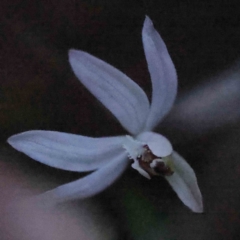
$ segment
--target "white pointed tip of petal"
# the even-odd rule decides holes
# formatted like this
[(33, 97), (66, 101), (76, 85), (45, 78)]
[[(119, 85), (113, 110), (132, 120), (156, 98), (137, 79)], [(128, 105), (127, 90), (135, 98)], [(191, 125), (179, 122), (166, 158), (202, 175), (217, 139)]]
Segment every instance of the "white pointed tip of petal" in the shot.
[(69, 49), (68, 52), (69, 60), (71, 67), (72, 65), (72, 67), (74, 71), (74, 66), (77, 67), (81, 67), (80, 62), (81, 64), (81, 62), (86, 60), (85, 58), (91, 57), (91, 55), (86, 52), (82, 51), (83, 50)]
[(203, 213), (204, 211), (203, 204), (201, 203), (200, 205), (196, 205), (196, 206), (189, 208), (195, 213)]
[(151, 32), (154, 28), (152, 20), (147, 16), (146, 15), (145, 20), (143, 26), (142, 32), (144, 32), (144, 34), (149, 35), (151, 34)]
[(68, 53), (69, 58), (73, 55), (75, 50), (74, 49), (70, 49), (69, 48)]
[(198, 213), (203, 213), (204, 212), (204, 208), (202, 203), (201, 205), (194, 209), (192, 209), (193, 212)]
[(185, 186), (185, 183), (183, 183), (182, 176), (175, 172), (172, 176), (165, 177), (168, 181), (178, 196), (185, 205), (194, 212), (197, 213), (203, 213), (203, 208), (202, 197), (200, 191), (196, 185), (194, 187), (190, 187), (190, 189), (186, 189), (189, 188)]
[(85, 52), (80, 51), (82, 50), (69, 49), (68, 53), (69, 59), (69, 61), (72, 65), (73, 62), (72, 61), (77, 59), (77, 58), (81, 57), (81, 55)]
[(71, 49), (70, 48), (68, 52), (69, 58), (76, 57), (76, 55), (77, 55), (82, 52), (79, 50)]
[(68, 52), (69, 56), (76, 50), (73, 49), (69, 49)]
[(12, 136), (7, 139), (7, 143), (11, 145), (12, 147), (18, 149), (16, 147), (17, 145), (15, 144), (17, 144), (15, 140), (16, 140), (16, 135), (14, 135)]
[(148, 15), (145, 15), (144, 27), (149, 26), (153, 26), (153, 22), (152, 21), (149, 17)]
[(199, 188), (198, 185), (196, 176), (193, 170), (187, 162), (178, 154), (174, 151), (172, 155), (172, 162), (174, 174), (170, 176), (165, 177), (182, 202), (194, 212), (198, 213), (202, 213), (203, 211), (203, 205), (202, 196)]
[(12, 145), (11, 142), (11, 138), (10, 136), (7, 140), (7, 143), (11, 145)]

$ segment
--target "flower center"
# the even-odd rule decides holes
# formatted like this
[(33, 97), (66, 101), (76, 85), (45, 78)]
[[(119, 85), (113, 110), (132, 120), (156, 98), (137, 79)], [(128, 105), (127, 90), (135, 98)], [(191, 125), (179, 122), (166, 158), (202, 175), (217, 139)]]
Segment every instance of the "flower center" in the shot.
[(126, 136), (126, 141), (123, 145), (123, 148), (127, 151), (129, 159), (133, 160), (133, 162), (132, 167), (140, 173), (140, 174), (149, 179), (153, 176), (171, 176), (174, 172), (172, 169), (172, 164), (170, 156), (166, 157), (161, 157), (154, 155), (148, 145), (136, 140), (129, 136)]
[(142, 155), (136, 159), (139, 161), (139, 164), (141, 167), (143, 169), (151, 176), (159, 175), (164, 176), (170, 176), (174, 173), (172, 169), (171, 170), (171, 165), (170, 158), (168, 157), (164, 157), (164, 158), (154, 155), (148, 146), (149, 145), (144, 145), (143, 148), (145, 149)]

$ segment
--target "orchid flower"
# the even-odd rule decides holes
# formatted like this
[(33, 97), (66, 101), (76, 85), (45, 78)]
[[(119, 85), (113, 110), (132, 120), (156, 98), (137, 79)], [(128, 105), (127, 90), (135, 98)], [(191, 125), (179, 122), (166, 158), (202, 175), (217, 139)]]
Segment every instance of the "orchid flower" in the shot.
[(143, 90), (126, 75), (107, 63), (83, 51), (69, 50), (69, 61), (74, 73), (84, 86), (115, 116), (124, 128), (128, 131), (129, 135), (123, 136), (94, 138), (90, 137), (53, 131), (33, 130), (14, 135), (8, 139), (8, 143), (17, 150), (42, 163), (60, 169), (79, 172), (92, 171), (89, 175), (46, 192), (42, 195), (61, 201), (90, 197), (104, 190), (116, 180), (123, 172), (132, 160), (131, 166), (147, 179), (157, 176), (161, 176), (165, 178), (185, 205), (195, 212), (203, 212), (202, 198), (194, 171), (188, 164), (177, 152), (173, 151), (172, 145), (166, 137), (152, 131), (170, 110), (175, 100), (177, 89), (177, 77), (175, 68), (164, 43), (159, 34), (155, 29), (151, 20), (146, 16), (142, 31), (142, 40), (152, 84), (152, 94), (151, 105)]

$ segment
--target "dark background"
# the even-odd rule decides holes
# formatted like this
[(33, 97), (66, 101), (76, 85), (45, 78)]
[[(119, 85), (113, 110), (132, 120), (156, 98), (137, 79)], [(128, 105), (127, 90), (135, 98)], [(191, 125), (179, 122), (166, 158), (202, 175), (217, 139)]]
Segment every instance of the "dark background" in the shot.
[[(172, 112), (157, 129), (170, 139), (177, 151), (184, 156), (196, 172), (204, 200), (205, 214), (193, 214), (179, 200), (163, 178), (147, 181), (133, 170), (129, 168), (117, 182), (104, 192), (88, 201), (68, 203), (70, 210), (63, 213), (71, 219), (82, 219), (80, 213), (87, 203), (92, 205), (84, 215), (93, 215), (95, 225), (102, 225), (101, 221), (107, 222), (96, 237), (90, 237), (85, 239), (100, 239), (101, 234), (108, 236), (114, 233), (114, 239), (160, 240), (205, 239), (239, 239), (240, 179), (240, 127), (240, 63), (240, 7), (238, 1), (159, 1), (155, 0), (143, 1), (98, 0), (94, 1), (67, 0), (24, 0), (2, 0), (0, 4), (0, 93), (1, 187), (2, 196), (0, 212), (8, 216), (7, 220), (0, 220), (2, 239), (27, 239), (28, 232), (34, 232), (32, 227), (27, 227), (29, 219), (27, 215), (15, 209), (20, 218), (26, 219), (25, 231), (12, 215), (12, 208), (8, 209), (8, 203), (24, 196), (26, 192), (31, 195), (50, 189), (60, 184), (76, 179), (83, 175), (50, 168), (40, 164), (10, 148), (4, 141), (13, 134), (33, 129), (54, 130), (90, 136), (113, 136), (127, 133), (114, 118), (79, 82), (71, 70), (68, 60), (68, 49), (72, 48), (84, 50), (115, 66), (133, 79), (151, 96), (151, 85), (141, 40), (141, 29), (146, 14), (150, 16), (165, 42), (177, 70), (179, 81), (179, 94)], [(80, 239), (76, 229), (71, 231), (61, 222), (69, 239)], [(30, 239), (62, 239), (55, 228), (56, 236), (37, 238), (34, 233)], [(12, 235), (8, 235), (10, 224)], [(28, 205), (23, 207), (28, 212)], [(45, 225), (41, 225), (44, 233)], [(84, 231), (90, 231), (87, 226)]]

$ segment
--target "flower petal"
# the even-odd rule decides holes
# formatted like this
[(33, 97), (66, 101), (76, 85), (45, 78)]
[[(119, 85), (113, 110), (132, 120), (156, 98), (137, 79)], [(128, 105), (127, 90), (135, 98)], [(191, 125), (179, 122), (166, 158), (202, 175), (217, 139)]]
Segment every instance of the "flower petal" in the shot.
[(202, 214), (203, 210), (202, 196), (198, 186), (197, 181), (195, 174), (193, 170), (188, 164), (178, 153), (174, 152), (173, 151), (172, 157), (174, 174), (170, 176), (165, 177), (174, 190), (185, 205), (189, 207), (192, 211), (197, 212)]
[(174, 102), (176, 96), (177, 90), (177, 76), (175, 68), (173, 63), (170, 57), (165, 44), (159, 34), (155, 29), (152, 22), (148, 16), (146, 16), (142, 32), (142, 37), (144, 49), (147, 61), (152, 83), (152, 99), (150, 111), (148, 118), (146, 123), (145, 130), (152, 130), (159, 122), (170, 110)]
[(173, 149), (171, 144), (167, 138), (157, 133), (151, 132), (143, 132), (137, 136), (137, 140), (139, 140), (148, 145), (153, 154), (159, 157), (164, 157), (168, 156), (172, 153)]
[(85, 87), (115, 116), (126, 130), (133, 134), (137, 134), (142, 129), (149, 111), (149, 102), (146, 95), (140, 87), (128, 77), (124, 74), (112, 66), (101, 60), (85, 52), (77, 50), (69, 50), (69, 60), (72, 68), (75, 74)]
[(122, 145), (123, 139), (126, 137), (112, 137), (92, 138), (73, 134), (51, 131), (45, 131), (35, 130), (25, 132), (12, 136), (8, 139), (8, 143), (17, 150), (40, 162), (53, 167), (65, 170), (76, 171), (90, 171), (105, 166), (109, 162), (113, 160), (111, 159), (122, 152), (123, 152)]
[(47, 200), (51, 200), (59, 202), (76, 199), (82, 199), (90, 197), (102, 191), (111, 185), (123, 172), (126, 168), (129, 162), (127, 158), (127, 154), (124, 152), (117, 156), (109, 163), (105, 166), (98, 170), (76, 181), (65, 184), (54, 189), (46, 192), (40, 195), (38, 199)]

